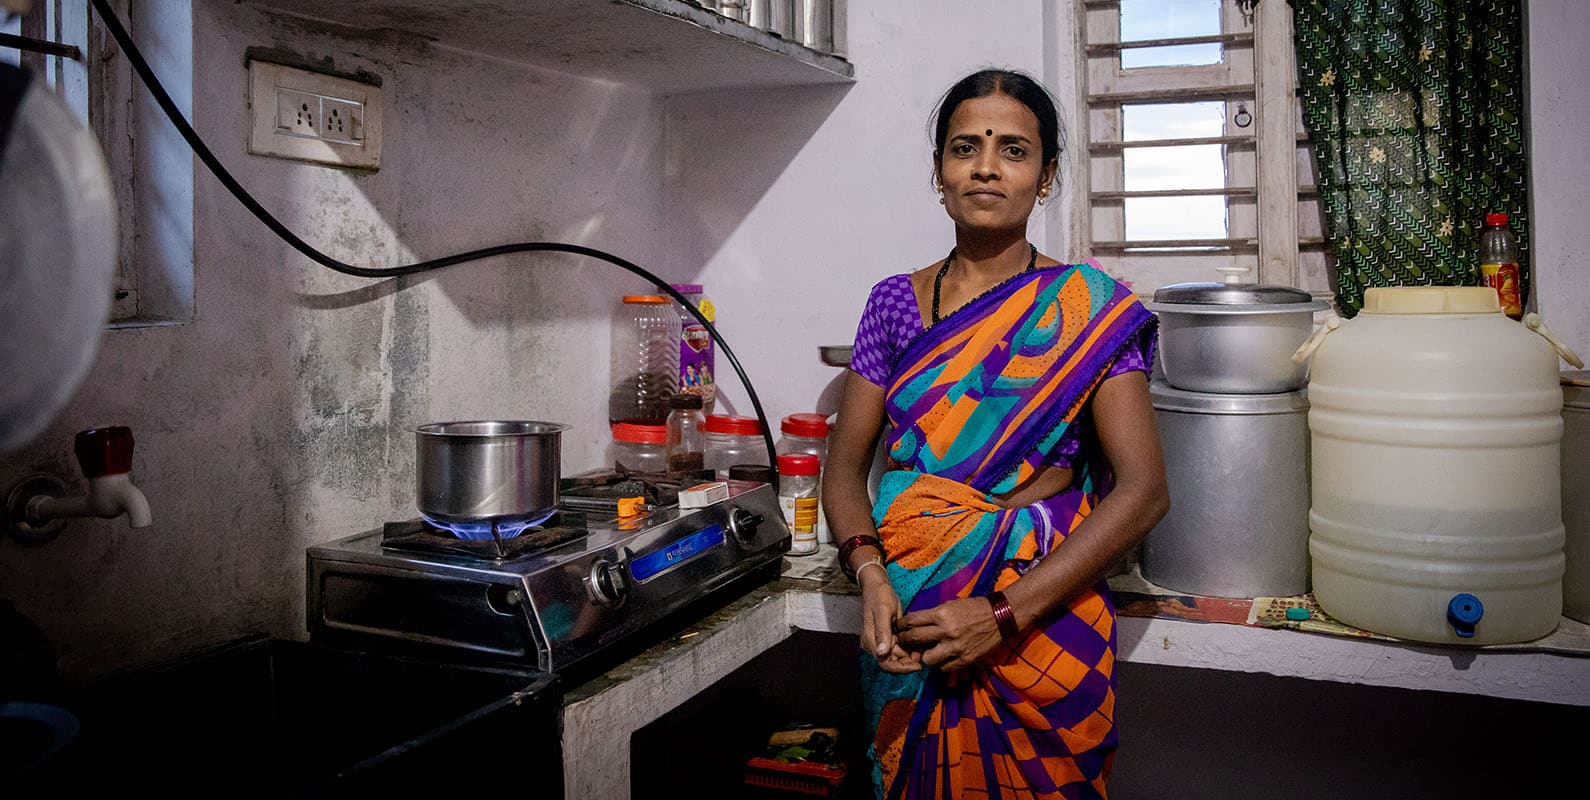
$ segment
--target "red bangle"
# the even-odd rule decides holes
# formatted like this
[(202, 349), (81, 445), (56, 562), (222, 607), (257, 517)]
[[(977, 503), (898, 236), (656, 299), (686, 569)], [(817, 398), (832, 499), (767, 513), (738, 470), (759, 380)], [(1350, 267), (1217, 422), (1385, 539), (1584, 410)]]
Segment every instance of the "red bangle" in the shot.
[(1019, 635), (1019, 628), (1009, 604), (1002, 592), (993, 591), (986, 595), (992, 608), (994, 618), (1003, 640), (1009, 640)]
[(871, 546), (877, 548), (881, 558), (887, 558), (886, 552), (883, 547), (881, 541), (878, 537), (869, 535), (856, 535), (849, 538), (839, 546), (838, 551), (839, 564), (843, 572), (853, 580), (857, 577), (849, 565), (850, 555), (861, 546)]

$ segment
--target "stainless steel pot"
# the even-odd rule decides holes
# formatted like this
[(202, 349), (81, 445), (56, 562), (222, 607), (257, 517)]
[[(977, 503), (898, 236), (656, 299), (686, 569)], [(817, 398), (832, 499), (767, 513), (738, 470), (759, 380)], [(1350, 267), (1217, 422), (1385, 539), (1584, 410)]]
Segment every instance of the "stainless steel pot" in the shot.
[(531, 421), (465, 421), (427, 424), (417, 428), (416, 495), (419, 512), (434, 521), (444, 523), (487, 521), (526, 521), (551, 511), (557, 505), (560, 474), (561, 432), (568, 429), (568, 425)]
[(1149, 387), (1164, 450), (1171, 509), (1144, 541), (1140, 563), (1145, 579), (1165, 588), (1202, 595), (1226, 597), (1292, 596), (1309, 590), (1309, 507), (1307, 401), (1304, 392), (1263, 395), (1220, 395), (1181, 391), (1157, 380)]
[(1314, 313), (1329, 308), (1328, 302), (1313, 299), (1307, 292), (1289, 287), (1230, 282), (1179, 283), (1160, 288), (1147, 306), (1160, 320), (1159, 353), (1165, 380), (1173, 387), (1194, 392), (1230, 394), (1271, 394), (1295, 391), (1307, 383), (1307, 364), (1294, 364), (1290, 358), (1311, 334)]

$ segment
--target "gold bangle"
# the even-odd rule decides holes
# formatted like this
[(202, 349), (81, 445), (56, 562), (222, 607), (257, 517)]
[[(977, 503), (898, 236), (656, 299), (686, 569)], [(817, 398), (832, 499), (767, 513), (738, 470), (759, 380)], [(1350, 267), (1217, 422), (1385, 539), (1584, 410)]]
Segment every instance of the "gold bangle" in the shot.
[(875, 557), (865, 562), (854, 570), (854, 578), (859, 585), (859, 576), (861, 571), (869, 566), (876, 566), (885, 571), (885, 579), (888, 580), (888, 574), (886, 569), (882, 563), (881, 559)]

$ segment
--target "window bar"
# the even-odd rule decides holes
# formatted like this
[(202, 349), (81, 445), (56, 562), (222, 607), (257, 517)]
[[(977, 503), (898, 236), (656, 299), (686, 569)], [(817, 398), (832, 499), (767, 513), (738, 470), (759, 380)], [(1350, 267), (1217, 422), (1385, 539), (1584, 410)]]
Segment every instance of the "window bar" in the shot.
[(1120, 42), (1091, 43), (1087, 45), (1087, 56), (1107, 56), (1124, 49), (1161, 47), (1200, 44), (1251, 45), (1253, 41), (1252, 33), (1234, 33), (1232, 34), (1218, 34)]
[(1167, 101), (1173, 102), (1209, 99), (1223, 99), (1254, 96), (1254, 84), (1238, 84), (1237, 85), (1210, 87), (1194, 87), (1178, 89), (1160, 89), (1098, 94), (1088, 96), (1087, 101), (1088, 105), (1106, 105), (1152, 103)]
[(29, 37), (0, 33), (0, 47), (13, 48), (19, 50), (66, 58), (77, 61), (83, 61), (81, 49), (74, 45)]
[(1135, 148), (1187, 146), (1192, 145), (1252, 145), (1255, 141), (1253, 135), (1236, 135), (1234, 136), (1199, 137), (1191, 138), (1090, 142), (1088, 146), (1090, 153), (1110, 153)]
[(1205, 196), (1252, 197), (1258, 195), (1255, 187), (1224, 187), (1222, 188), (1191, 189), (1130, 190), (1120, 191), (1100, 191), (1090, 193), (1090, 199), (1095, 202), (1104, 201), (1116, 201), (1131, 198), (1194, 197)]
[[(1128, 240), (1106, 241), (1093, 242), (1094, 250), (1114, 251), (1135, 250), (1161, 250), (1198, 248), (1207, 249), (1236, 249), (1253, 250), (1257, 249), (1257, 240), (1252, 238), (1221, 238), (1217, 239)], [(1168, 253), (1174, 255), (1183, 253)]]

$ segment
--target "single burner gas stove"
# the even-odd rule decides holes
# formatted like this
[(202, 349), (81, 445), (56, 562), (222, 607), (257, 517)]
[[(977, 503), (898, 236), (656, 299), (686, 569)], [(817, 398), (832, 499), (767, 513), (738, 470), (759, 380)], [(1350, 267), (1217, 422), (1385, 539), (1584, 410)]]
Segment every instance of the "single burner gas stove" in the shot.
[(773, 488), (765, 483), (730, 482), (729, 498), (707, 507), (682, 511), (673, 504), (681, 481), (644, 480), (647, 512), (631, 517), (616, 517), (617, 496), (634, 490), (636, 477), (608, 474), (568, 478), (558, 512), (510, 537), (463, 539), (420, 520), (399, 522), (308, 549), (308, 621), (312, 641), (368, 647), (410, 649), (471, 660), (506, 661), (555, 674), (643, 630), (674, 611), (746, 575), (778, 561), (791, 544)]

